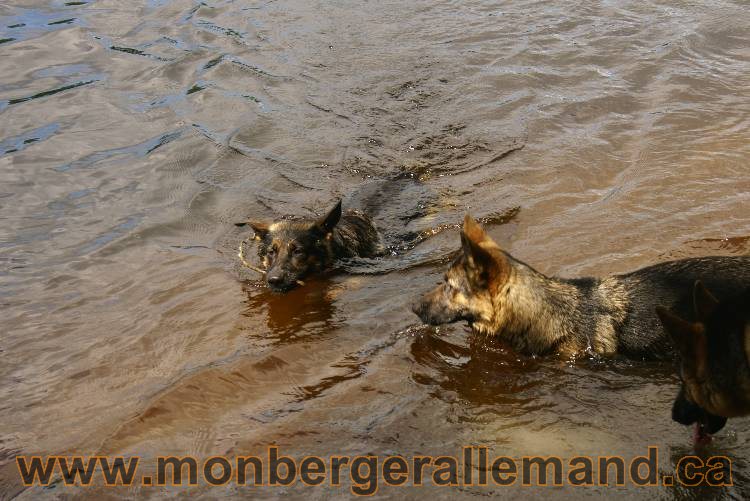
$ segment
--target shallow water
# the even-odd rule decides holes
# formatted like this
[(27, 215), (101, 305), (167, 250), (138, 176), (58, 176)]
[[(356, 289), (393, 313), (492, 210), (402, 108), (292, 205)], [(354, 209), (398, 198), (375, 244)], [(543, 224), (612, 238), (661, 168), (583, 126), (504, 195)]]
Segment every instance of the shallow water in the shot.
[[(538, 360), (516, 356), (498, 343), (474, 345), (463, 327), (423, 328), (405, 305), (440, 279), (449, 256), (458, 246), (457, 227), (466, 211), (486, 220), (489, 232), (505, 249), (544, 272), (573, 276), (622, 272), (669, 258), (750, 252), (750, 12), (745, 1), (657, 2), (432, 1), (396, 2), (195, 1), (186, 0), (47, 2), (33, 1), (0, 3), (0, 302), (4, 324), (0, 345), (0, 498), (154, 496), (184, 492), (208, 498), (224, 495), (347, 496), (348, 488), (156, 488), (20, 487), (13, 458), (17, 454), (186, 455), (198, 456), (256, 454), (277, 443), (285, 454), (459, 455), (461, 445), (488, 445), (496, 454), (573, 456), (582, 454), (634, 456), (657, 444), (662, 468), (691, 451), (689, 430), (670, 422), (669, 410), (677, 385), (671, 366), (643, 362)], [(393, 252), (386, 259), (348, 265), (348, 272), (323, 278), (285, 296), (272, 295), (236, 263), (236, 246), (248, 234), (231, 223), (244, 219), (318, 215), (342, 195), (347, 204), (367, 203)], [(741, 497), (750, 473), (749, 420), (737, 418), (722, 431), (708, 452), (734, 458), (736, 488), (717, 490), (617, 488), (619, 494), (668, 498)], [(383, 489), (379, 495), (465, 497), (486, 494), (517, 496), (520, 488)], [(574, 499), (613, 492), (606, 489), (536, 489), (527, 492)]]

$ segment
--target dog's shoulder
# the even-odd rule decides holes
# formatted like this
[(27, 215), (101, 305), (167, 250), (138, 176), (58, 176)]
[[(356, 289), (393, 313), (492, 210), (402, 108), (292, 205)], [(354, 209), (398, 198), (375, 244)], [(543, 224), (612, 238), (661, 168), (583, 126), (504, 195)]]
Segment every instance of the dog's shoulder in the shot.
[(334, 251), (337, 257), (372, 257), (382, 253), (383, 249), (380, 234), (372, 220), (368, 215), (361, 211), (354, 209), (349, 209), (343, 214), (340, 222), (334, 231)]

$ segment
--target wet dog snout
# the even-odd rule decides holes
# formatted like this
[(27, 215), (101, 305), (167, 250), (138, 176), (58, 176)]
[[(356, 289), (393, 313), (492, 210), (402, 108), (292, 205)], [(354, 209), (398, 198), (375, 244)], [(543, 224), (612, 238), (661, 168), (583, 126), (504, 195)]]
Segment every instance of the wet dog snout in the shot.
[(283, 280), (281, 276), (277, 275), (272, 275), (267, 278), (268, 283), (273, 286), (278, 286), (282, 284)]

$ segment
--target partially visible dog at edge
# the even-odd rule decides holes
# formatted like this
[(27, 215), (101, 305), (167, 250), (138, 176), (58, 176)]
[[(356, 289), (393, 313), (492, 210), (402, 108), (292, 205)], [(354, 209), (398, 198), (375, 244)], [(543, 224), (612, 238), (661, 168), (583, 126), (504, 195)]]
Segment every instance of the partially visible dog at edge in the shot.
[(663, 305), (685, 318), (691, 318), (693, 314), (692, 284), (697, 280), (703, 281), (722, 298), (737, 294), (750, 283), (750, 256), (693, 258), (655, 264), (629, 273), (598, 278), (562, 278), (546, 276), (502, 250), (468, 214), (461, 232), (461, 252), (444, 276), (443, 282), (413, 305), (412, 309), (426, 324), (438, 325), (465, 320), (476, 333), (502, 338), (517, 352), (529, 355), (557, 354), (567, 357), (574, 357), (587, 352), (605, 356), (618, 354), (638, 358), (667, 358), (673, 356), (672, 346), (657, 317), (655, 305)]
[(374, 257), (382, 254), (383, 248), (379, 234), (370, 218), (360, 211), (349, 210), (342, 214), (342, 202), (340, 201), (326, 214), (318, 219), (300, 220), (282, 220), (271, 223), (250, 221), (236, 224), (236, 226), (250, 226), (255, 232), (254, 239), (258, 241), (258, 254), (269, 288), (276, 292), (285, 292), (291, 290), (309, 275), (322, 272), (332, 267), (337, 260), (345, 258), (360, 257)]
[(696, 281), (693, 290), (693, 321), (687, 320), (662, 306), (657, 307), (656, 311), (680, 355), (680, 376), (682, 385), (673, 405), (672, 420), (685, 425), (695, 424), (694, 440), (699, 444), (709, 441), (710, 436), (723, 428), (728, 418), (742, 416), (750, 414), (750, 286), (741, 294), (720, 302), (700, 281)]

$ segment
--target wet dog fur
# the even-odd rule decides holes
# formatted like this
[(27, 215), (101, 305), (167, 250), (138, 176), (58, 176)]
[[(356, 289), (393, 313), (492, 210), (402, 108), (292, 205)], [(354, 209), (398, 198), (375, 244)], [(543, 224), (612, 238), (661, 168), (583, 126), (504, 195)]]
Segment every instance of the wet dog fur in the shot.
[(466, 320), (476, 333), (504, 338), (517, 352), (529, 355), (559, 354), (568, 357), (590, 352), (606, 356), (618, 354), (639, 358), (664, 358), (672, 356), (671, 343), (660, 323), (654, 305), (664, 305), (686, 318), (693, 316), (690, 289), (696, 280), (701, 280), (723, 297), (739, 293), (750, 282), (750, 257), (703, 257), (660, 263), (630, 273), (599, 278), (562, 278), (546, 276), (502, 250), (468, 214), (461, 233), (461, 252), (444, 276), (444, 281), (412, 306), (413, 311), (427, 324), (437, 325)]
[(342, 204), (340, 200), (327, 214), (315, 220), (282, 220), (271, 223), (251, 221), (237, 224), (238, 227), (248, 225), (256, 232), (254, 237), (258, 242), (258, 253), (261, 264), (266, 273), (266, 281), (270, 289), (280, 293), (293, 289), (304, 278), (331, 268), (337, 260), (345, 258), (362, 257), (374, 257), (384, 252), (378, 232), (370, 218), (365, 214), (355, 210), (349, 210), (342, 214)]
[(750, 287), (741, 294), (721, 302), (698, 280), (693, 287), (694, 321), (688, 321), (664, 307), (657, 307), (657, 313), (679, 353), (682, 386), (673, 405), (672, 416), (674, 421), (686, 425), (697, 424), (696, 440), (720, 431), (728, 417), (750, 415)]

